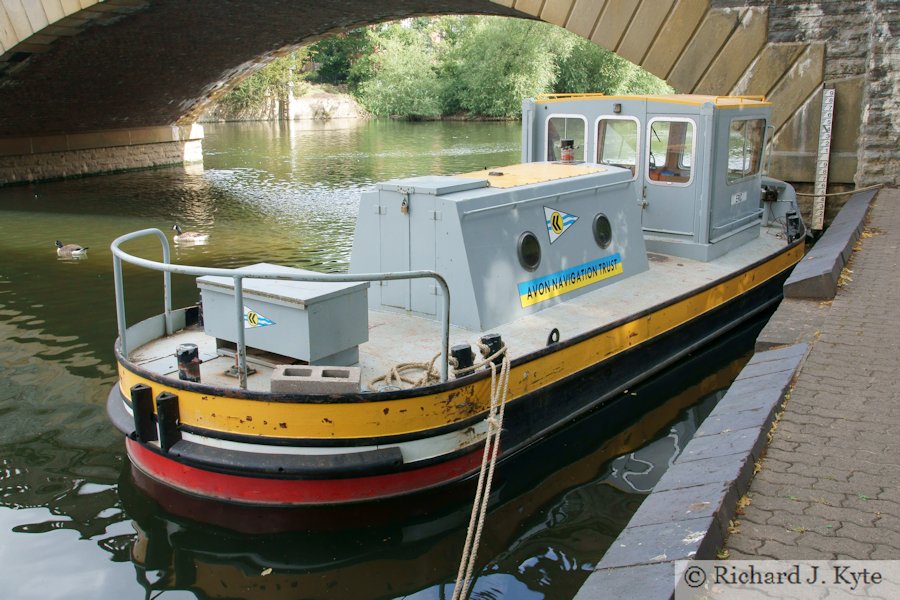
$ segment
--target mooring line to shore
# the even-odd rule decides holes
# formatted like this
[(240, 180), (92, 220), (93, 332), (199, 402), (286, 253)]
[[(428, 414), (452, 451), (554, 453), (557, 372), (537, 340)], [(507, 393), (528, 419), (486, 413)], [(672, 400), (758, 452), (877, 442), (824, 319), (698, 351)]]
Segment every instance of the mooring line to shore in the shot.
[[(489, 365), (491, 369), (491, 401), (487, 420), (488, 426), (479, 477), (472, 511), (452, 597), (452, 600), (465, 600), (469, 595), (475, 563), (482, 533), (498, 455), (507, 395), (510, 369), (510, 362), (506, 345), (491, 356), (489, 347), (479, 342), (478, 345), (485, 359), (478, 366)], [(502, 356), (499, 374), (494, 360)]]

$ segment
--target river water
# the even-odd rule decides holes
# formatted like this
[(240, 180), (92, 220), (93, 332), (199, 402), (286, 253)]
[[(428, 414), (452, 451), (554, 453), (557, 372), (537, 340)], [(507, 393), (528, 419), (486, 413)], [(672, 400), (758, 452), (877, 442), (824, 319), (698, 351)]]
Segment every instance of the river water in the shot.
[[(210, 233), (209, 244), (174, 248), (173, 261), (208, 266), (232, 267), (264, 261), (324, 271), (339, 271), (347, 267), (360, 192), (375, 182), (400, 176), (465, 172), (519, 161), (518, 124), (364, 122), (326, 125), (265, 123), (206, 125), (203, 168), (168, 168), (0, 189), (0, 591), (1, 598), (435, 598), (450, 598), (469, 511), (465, 489), (453, 502), (393, 507), (387, 519), (378, 507), (347, 514), (323, 512), (297, 516), (290, 532), (262, 533), (254, 526), (270, 516), (177, 500), (165, 509), (134, 486), (120, 436), (107, 422), (104, 402), (115, 380), (112, 346), (116, 333), (110, 242), (122, 233), (155, 226), (169, 234), (173, 224)], [(474, 586), (476, 598), (571, 598), (661, 473), (737, 373), (752, 343), (752, 327), (710, 354), (698, 356), (536, 448), (501, 471), (479, 556), (480, 575)], [(162, 311), (161, 277), (125, 269), (129, 323)], [(197, 295), (193, 281), (175, 278), (176, 306), (195, 302)], [(90, 247), (86, 259), (57, 258), (56, 240)], [(158, 259), (158, 243), (137, 241), (127, 247), (133, 253)], [(188, 515), (214, 514), (219, 525), (208, 525)]]

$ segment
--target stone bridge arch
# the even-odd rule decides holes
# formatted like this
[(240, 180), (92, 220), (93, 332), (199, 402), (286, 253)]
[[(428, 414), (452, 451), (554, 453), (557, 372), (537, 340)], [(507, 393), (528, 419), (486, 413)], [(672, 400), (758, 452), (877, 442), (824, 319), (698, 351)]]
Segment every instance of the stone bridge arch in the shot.
[(897, 3), (886, 0), (800, 0), (794, 4), (773, 0), (393, 0), (324, 0), (313, 5), (263, 0), (35, 0), (1, 0), (0, 5), (0, 184), (197, 160), (201, 134), (192, 125), (201, 111), (244, 75), (278, 55), (334, 32), (375, 22), (415, 15), (441, 13), (481, 13), (536, 18), (562, 26), (619, 54), (669, 82), (678, 92), (765, 95), (774, 102), (775, 152), (771, 172), (793, 182), (813, 181), (822, 88), (835, 87), (837, 99), (829, 181), (843, 183), (899, 182), (896, 147), (900, 111), (897, 107), (898, 78)]

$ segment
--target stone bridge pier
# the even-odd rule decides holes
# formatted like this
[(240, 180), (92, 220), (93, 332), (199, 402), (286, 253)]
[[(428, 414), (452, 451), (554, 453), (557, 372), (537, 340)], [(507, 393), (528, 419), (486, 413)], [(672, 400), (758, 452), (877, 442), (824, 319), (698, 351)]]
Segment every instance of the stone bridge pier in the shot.
[(0, 185), (201, 161), (202, 128), (194, 124), (202, 112), (244, 77), (276, 57), (328, 35), (375, 22), (426, 14), (495, 14), (540, 19), (561, 26), (619, 54), (665, 80), (681, 93), (766, 95), (775, 105), (771, 175), (798, 183), (814, 181), (823, 88), (835, 88), (836, 97), (829, 177), (832, 183), (851, 185), (878, 183), (900, 185), (900, 168), (896, 159), (900, 121), (898, 64), (900, 60), (900, 2), (893, 0), (514, 0), (324, 0), (314, 3), (265, 0), (4, 0), (0, 1)]

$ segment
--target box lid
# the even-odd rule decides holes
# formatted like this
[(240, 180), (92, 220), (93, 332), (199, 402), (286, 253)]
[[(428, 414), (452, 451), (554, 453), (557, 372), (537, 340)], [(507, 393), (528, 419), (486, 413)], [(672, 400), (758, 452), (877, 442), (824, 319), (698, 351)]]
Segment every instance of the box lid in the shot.
[(451, 176), (421, 176), (387, 181), (377, 184), (377, 189), (387, 191), (404, 192), (433, 195), (437, 196), (474, 189), (488, 187), (488, 181), (483, 178), (466, 178)]
[[(245, 296), (251, 296), (258, 299), (271, 299), (303, 307), (345, 294), (368, 288), (370, 282), (312, 282), (270, 279), (262, 279), (244, 278), (243, 283), (243, 292)], [(259, 263), (240, 268), (243, 273), (278, 273), (298, 275), (305, 274), (320, 274), (313, 271), (266, 263)], [(207, 289), (233, 294), (234, 278), (223, 276), (203, 276), (196, 279), (199, 289)]]

